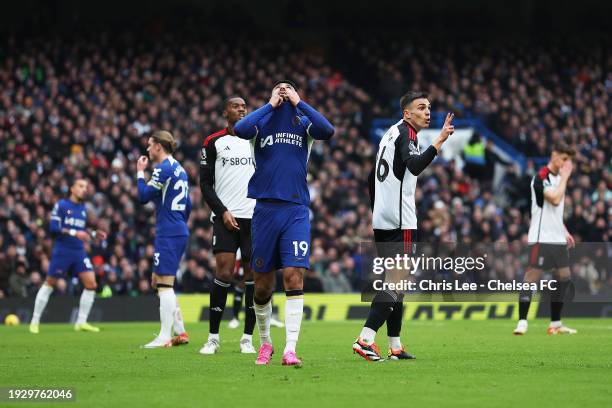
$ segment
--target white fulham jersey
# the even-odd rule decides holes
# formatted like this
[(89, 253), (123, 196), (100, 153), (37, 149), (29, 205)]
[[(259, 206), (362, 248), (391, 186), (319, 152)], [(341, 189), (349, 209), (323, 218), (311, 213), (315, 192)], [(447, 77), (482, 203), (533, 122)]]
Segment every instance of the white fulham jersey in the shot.
[(528, 235), (528, 243), (543, 243), (566, 244), (566, 234), (563, 220), (564, 208), (564, 196), (556, 207), (544, 198), (544, 192), (548, 189), (556, 188), (559, 184), (560, 180), (560, 176), (552, 173), (548, 167), (543, 167), (536, 176), (532, 179), (531, 186), (531, 220)]
[(373, 228), (382, 230), (405, 229), (417, 229), (417, 222), (415, 200), (415, 194), (417, 182), (417, 176), (408, 171), (406, 163), (411, 156), (418, 156), (420, 152), (416, 131), (404, 120), (400, 120), (385, 133), (380, 142), (375, 165), (374, 186)]
[(247, 197), (248, 184), (255, 169), (250, 142), (229, 134), (226, 128), (207, 137), (204, 141), (201, 154), (200, 173), (200, 184), (204, 199), (211, 208), (213, 215), (223, 213), (226, 209), (230, 211), (234, 217), (239, 218), (252, 219), (255, 204), (255, 200)]

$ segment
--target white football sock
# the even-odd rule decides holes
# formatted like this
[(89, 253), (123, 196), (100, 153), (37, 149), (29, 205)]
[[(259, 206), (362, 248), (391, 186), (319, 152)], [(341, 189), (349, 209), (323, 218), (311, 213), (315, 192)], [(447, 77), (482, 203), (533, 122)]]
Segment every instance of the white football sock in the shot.
[(174, 319), (174, 314), (176, 307), (176, 297), (173, 289), (169, 288), (159, 288), (160, 310), (161, 329), (158, 337), (163, 340), (170, 340), (171, 338)]
[(175, 334), (181, 334), (186, 332), (184, 325), (184, 322), (181, 310), (178, 303), (178, 297), (176, 301), (176, 306), (174, 314), (173, 329)]
[(558, 321), (551, 321), (550, 323), (550, 327), (557, 328), (562, 326), (562, 322), (560, 320)]
[(363, 327), (359, 337), (367, 344), (369, 345), (373, 343), (374, 343), (375, 339), (376, 333), (373, 329), (367, 327)]
[(272, 312), (272, 308), (271, 299), (265, 305), (260, 305), (254, 301), (254, 309), (256, 317), (260, 339), (260, 344), (262, 345), (266, 343), (272, 344), (270, 333), (270, 319)]
[(215, 341), (220, 342), (220, 337), (218, 333), (209, 333), (208, 338), (209, 342), (211, 340), (217, 340)]
[(39, 324), (41, 315), (44, 311), (47, 304), (50, 296), (54, 289), (46, 283), (43, 283), (38, 292), (35, 301), (34, 310), (33, 315), (31, 321), (32, 324)]
[(252, 335), (247, 334), (243, 334), (241, 338), (241, 342), (243, 340), (249, 340), (247, 341), (252, 342)]
[(389, 347), (392, 349), (397, 350), (402, 348), (400, 337), (393, 337), (389, 336), (388, 339)]
[(95, 295), (95, 290), (84, 289), (81, 295), (78, 314), (76, 324), (83, 324), (87, 322), (87, 319), (93, 304)]
[(286, 298), (285, 309), (285, 316), (286, 344), (284, 353), (291, 351), (295, 352), (300, 330), (303, 313), (304, 300), (302, 295), (299, 297)]

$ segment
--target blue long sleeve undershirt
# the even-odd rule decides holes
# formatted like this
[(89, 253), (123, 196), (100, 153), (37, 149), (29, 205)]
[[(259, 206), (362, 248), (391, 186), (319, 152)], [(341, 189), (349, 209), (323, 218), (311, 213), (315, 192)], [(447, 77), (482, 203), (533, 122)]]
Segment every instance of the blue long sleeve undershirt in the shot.
[[(322, 115), (304, 101), (300, 101), (296, 107), (309, 119), (311, 123), (308, 130), (309, 135), (313, 138), (319, 140), (329, 140), (333, 135), (335, 130), (331, 123)], [(238, 137), (249, 140), (257, 136), (258, 131), (257, 124), (263, 117), (274, 110), (270, 102), (245, 117), (236, 123), (234, 127), (234, 131)]]
[(243, 139), (249, 140), (256, 136), (258, 132), (257, 124), (265, 115), (269, 113), (274, 109), (270, 103), (267, 104), (249, 114), (235, 124), (234, 129), (237, 136)]
[(311, 137), (317, 140), (329, 140), (333, 135), (335, 130), (331, 123), (321, 114), (305, 102), (301, 100), (296, 107), (311, 121), (311, 125), (309, 127), (308, 132)]
[(145, 204), (152, 200), (154, 197), (160, 193), (160, 190), (146, 184), (145, 179), (138, 177), (138, 192), (139, 200), (141, 204)]

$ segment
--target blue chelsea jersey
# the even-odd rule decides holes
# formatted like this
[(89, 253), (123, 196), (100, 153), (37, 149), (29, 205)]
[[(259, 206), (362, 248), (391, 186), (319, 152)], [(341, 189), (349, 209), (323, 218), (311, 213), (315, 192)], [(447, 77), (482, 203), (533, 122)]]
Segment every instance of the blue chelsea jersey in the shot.
[(188, 176), (182, 166), (172, 156), (168, 156), (165, 160), (154, 168), (151, 179), (147, 184), (142, 177), (138, 179), (138, 190), (140, 202), (145, 203), (153, 201), (156, 207), (156, 236), (185, 236), (189, 235), (187, 222), (191, 211), (192, 205), (189, 192)]
[(80, 231), (86, 230), (87, 218), (86, 206), (82, 203), (76, 203), (69, 199), (62, 199), (56, 203), (52, 211), (50, 223), (50, 232), (56, 236), (54, 249), (71, 249), (80, 250), (84, 249), (84, 245), (81, 240), (73, 236), (61, 233), (62, 228)]
[(258, 199), (275, 199), (309, 206), (310, 200), (306, 178), (307, 174), (307, 164), (314, 139), (327, 140), (333, 135), (334, 129), (327, 119), (307, 104), (302, 101), (295, 107), (287, 101), (277, 108), (273, 108), (268, 104), (247, 116), (237, 123), (235, 127), (236, 134), (240, 137), (246, 139), (252, 139), (256, 169), (249, 183), (248, 190), (248, 197)]

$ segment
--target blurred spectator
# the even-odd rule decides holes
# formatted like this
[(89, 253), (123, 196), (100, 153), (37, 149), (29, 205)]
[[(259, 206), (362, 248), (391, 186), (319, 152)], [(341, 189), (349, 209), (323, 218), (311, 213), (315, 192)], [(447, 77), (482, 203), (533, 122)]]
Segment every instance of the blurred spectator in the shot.
[(310, 269), (305, 272), (304, 278), (304, 284), (303, 289), (305, 293), (320, 293), (324, 291), (323, 284), (319, 275), (315, 270)]
[(485, 150), (485, 165), (481, 180), (484, 184), (485, 188), (490, 189), (493, 187), (493, 183), (495, 174), (495, 167), (497, 163), (504, 166), (511, 166), (514, 162), (501, 158), (494, 150), (494, 144), (492, 140), (487, 140)]
[(154, 292), (151, 287), (150, 284), (149, 280), (144, 279), (140, 279), (138, 283), (138, 289), (141, 295), (153, 294)]
[(471, 138), (464, 147), (462, 155), (465, 162), (463, 170), (469, 176), (475, 179), (482, 181), (484, 180), (486, 164), (485, 157), (485, 144), (480, 136), (478, 132), (474, 132)]
[(203, 267), (199, 266), (195, 266), (194, 269), (189, 269), (184, 273), (183, 278), (183, 291), (186, 293), (209, 293), (212, 281), (213, 280), (206, 276), (206, 272)]
[(3, 294), (7, 293), (9, 286), (9, 279), (11, 272), (11, 270), (6, 259), (7, 258), (4, 253), (0, 252), (0, 290)]
[(340, 293), (348, 293), (353, 291), (353, 290), (349, 281), (345, 274), (342, 273), (340, 265), (338, 262), (332, 262), (329, 266), (329, 270), (327, 274), (323, 279), (323, 288), (325, 292)]
[(27, 289), (28, 283), (28, 277), (26, 271), (26, 264), (25, 260), (19, 259), (15, 264), (9, 280), (10, 292), (12, 296), (21, 297), (27, 297), (28, 293)]

